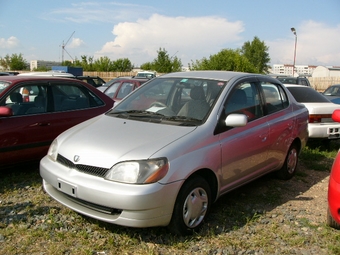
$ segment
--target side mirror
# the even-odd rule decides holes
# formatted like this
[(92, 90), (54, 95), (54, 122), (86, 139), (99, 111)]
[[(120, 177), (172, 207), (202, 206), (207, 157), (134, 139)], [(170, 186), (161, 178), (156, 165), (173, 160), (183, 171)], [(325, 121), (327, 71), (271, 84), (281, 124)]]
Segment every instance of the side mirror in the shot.
[[(248, 121), (247, 116), (244, 114), (231, 114), (226, 117), (225, 122), (226, 126), (233, 127), (241, 127), (246, 125)], [(340, 112), (339, 115), (340, 117)]]
[(13, 116), (13, 112), (11, 108), (3, 106), (0, 106), (0, 117), (8, 117)]
[(332, 120), (336, 122), (340, 122), (340, 109), (336, 109), (336, 111), (335, 109), (332, 115)]

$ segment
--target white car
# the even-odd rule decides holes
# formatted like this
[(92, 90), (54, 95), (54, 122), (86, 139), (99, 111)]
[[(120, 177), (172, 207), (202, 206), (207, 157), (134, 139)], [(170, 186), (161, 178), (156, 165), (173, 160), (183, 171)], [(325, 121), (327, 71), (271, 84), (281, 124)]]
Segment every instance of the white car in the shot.
[(148, 78), (150, 79), (156, 77), (156, 72), (152, 71), (140, 71), (140, 73), (139, 71), (135, 77), (138, 78)]
[[(308, 114), (306, 107), (296, 101), (288, 91), (278, 80), (262, 75), (221, 71), (193, 71), (166, 74), (152, 79), (132, 92), (110, 111), (72, 128), (57, 137), (52, 144), (47, 155), (40, 161), (40, 173), (43, 179), (43, 187), (50, 196), (66, 206), (82, 214), (104, 221), (125, 226), (138, 227), (167, 226), (174, 234), (189, 234), (198, 230), (203, 223), (213, 202), (226, 193), (270, 172), (275, 172), (280, 179), (291, 179), (297, 170), (298, 155), (307, 142), (308, 136), (307, 124)], [(270, 90), (270, 101), (264, 90)]]
[(297, 101), (305, 105), (309, 112), (309, 122), (308, 124), (309, 138), (326, 139), (340, 139), (340, 123), (332, 121), (332, 115), (335, 109), (339, 109), (339, 105), (332, 102), (328, 99), (322, 94), (313, 89), (313, 88), (301, 85), (291, 85), (285, 84), (286, 87), (291, 93)]

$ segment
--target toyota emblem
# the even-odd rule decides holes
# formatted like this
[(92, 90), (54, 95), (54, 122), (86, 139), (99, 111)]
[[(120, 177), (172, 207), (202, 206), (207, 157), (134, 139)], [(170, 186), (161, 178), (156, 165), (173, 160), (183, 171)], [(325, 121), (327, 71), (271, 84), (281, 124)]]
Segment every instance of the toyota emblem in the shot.
[(76, 155), (74, 157), (74, 162), (78, 162), (80, 160), (80, 156)]

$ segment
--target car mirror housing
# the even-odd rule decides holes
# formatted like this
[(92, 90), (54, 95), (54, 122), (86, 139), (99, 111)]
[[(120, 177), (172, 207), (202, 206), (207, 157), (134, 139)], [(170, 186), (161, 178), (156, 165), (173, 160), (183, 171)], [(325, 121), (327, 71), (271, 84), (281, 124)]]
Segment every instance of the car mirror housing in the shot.
[(8, 117), (13, 116), (13, 112), (11, 108), (2, 106), (0, 106), (0, 117)]
[(231, 114), (226, 117), (225, 122), (226, 126), (233, 127), (241, 127), (246, 125), (248, 121), (247, 120), (247, 116), (244, 114)]

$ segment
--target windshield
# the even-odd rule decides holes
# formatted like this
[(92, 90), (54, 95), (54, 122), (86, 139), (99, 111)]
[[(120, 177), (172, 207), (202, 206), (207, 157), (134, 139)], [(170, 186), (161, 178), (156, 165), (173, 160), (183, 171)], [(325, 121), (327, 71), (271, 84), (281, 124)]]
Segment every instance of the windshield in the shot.
[(326, 89), (323, 94), (327, 96), (340, 96), (340, 85), (335, 85), (337, 86), (332, 86)]
[(173, 124), (168, 122), (176, 122), (180, 125), (197, 125), (202, 124), (207, 117), (217, 98), (226, 82), (213, 80), (178, 78), (170, 77), (172, 78), (156, 78), (137, 89), (109, 112), (107, 114), (122, 118), (137, 119), (137, 120), (162, 123)]
[(278, 77), (277, 79), (284, 84), (298, 84), (297, 81), (297, 79), (293, 77)]
[(113, 84), (108, 88), (106, 89), (104, 93), (110, 97), (112, 98), (115, 94), (117, 90), (117, 89), (121, 83), (122, 82), (117, 82)]
[(10, 84), (10, 83), (4, 81), (0, 81), (0, 93), (6, 89)]

